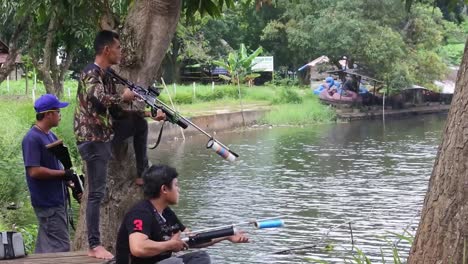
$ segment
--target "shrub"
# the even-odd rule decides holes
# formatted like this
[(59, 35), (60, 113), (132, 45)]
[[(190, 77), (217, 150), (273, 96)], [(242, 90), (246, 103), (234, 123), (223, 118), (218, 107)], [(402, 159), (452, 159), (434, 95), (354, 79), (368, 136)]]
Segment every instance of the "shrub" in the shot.
[(274, 104), (283, 104), (288, 103), (299, 104), (303, 102), (302, 98), (296, 91), (291, 88), (281, 88), (273, 101)]

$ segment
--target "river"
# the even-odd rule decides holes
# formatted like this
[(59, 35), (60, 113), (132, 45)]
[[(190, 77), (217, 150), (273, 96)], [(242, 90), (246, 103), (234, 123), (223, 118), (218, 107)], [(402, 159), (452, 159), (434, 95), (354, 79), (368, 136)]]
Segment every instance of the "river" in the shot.
[[(238, 153), (241, 157), (234, 163), (228, 163), (204, 147), (207, 139), (201, 136), (191, 138), (187, 142), (177, 141), (158, 147), (157, 151), (150, 153), (150, 160), (155, 164), (162, 163), (177, 167), (181, 191), (180, 203), (173, 208), (184, 223), (193, 230), (208, 228), (255, 219), (281, 216), (285, 223), (283, 228), (258, 230), (251, 226), (241, 226), (252, 241), (248, 244), (233, 244), (223, 242), (207, 249), (214, 263), (313, 263), (320, 260), (329, 263), (341, 263), (352, 256), (351, 229), (355, 247), (363, 251), (374, 263), (382, 263), (381, 248), (387, 262), (393, 262), (390, 244), (398, 241), (399, 252), (404, 260), (410, 247), (404, 239), (399, 241), (395, 234), (414, 234), (436, 155), (446, 117), (445, 115), (429, 115), (399, 120), (387, 120), (384, 126), (381, 120), (319, 125), (302, 127), (260, 128), (216, 135), (219, 140)], [(279, 251), (299, 247), (310, 247), (285, 254), (273, 254)]]

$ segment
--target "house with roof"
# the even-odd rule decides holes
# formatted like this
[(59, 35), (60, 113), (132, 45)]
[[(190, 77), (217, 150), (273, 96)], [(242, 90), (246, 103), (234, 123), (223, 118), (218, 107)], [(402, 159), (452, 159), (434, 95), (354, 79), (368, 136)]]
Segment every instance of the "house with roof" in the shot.
[[(19, 54), (15, 59), (15, 65), (14, 69), (10, 74), (9, 76), (10, 80), (19, 80), (23, 74), (23, 69), (22, 64), (21, 57)], [(3, 67), (3, 65), (6, 61), (9, 53), (9, 48), (4, 42), (0, 40), (0, 67)]]
[(326, 56), (324, 55), (319, 57), (304, 65), (297, 70), (300, 72), (305, 72), (304, 77), (302, 77), (306, 80), (315, 81), (321, 81), (330, 75), (325, 72), (327, 71), (336, 69), (336, 67), (330, 63), (330, 59)]

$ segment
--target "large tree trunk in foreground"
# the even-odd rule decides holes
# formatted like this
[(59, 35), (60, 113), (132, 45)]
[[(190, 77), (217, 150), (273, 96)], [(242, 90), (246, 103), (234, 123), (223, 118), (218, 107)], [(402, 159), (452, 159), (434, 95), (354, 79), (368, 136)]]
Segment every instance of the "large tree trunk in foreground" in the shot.
[(468, 139), (468, 43), (465, 47), (463, 60), (458, 74), (458, 78), (454, 95), (444, 131), (442, 142), (440, 146), (429, 184), (429, 188), (425, 198), (421, 219), (410, 254), (408, 263), (434, 264), (443, 263), (467, 263), (468, 258), (463, 261), (463, 255), (468, 256)]
[[(142, 0), (135, 2), (126, 19), (124, 27), (121, 33), (121, 40), (124, 51), (124, 58), (121, 63), (121, 74), (139, 85), (146, 86), (152, 83), (176, 29), (180, 14), (181, 0)], [(107, 181), (107, 193), (101, 208), (101, 220), (100, 227), (102, 244), (115, 253), (115, 243), (118, 229), (125, 213), (137, 200), (142, 198), (142, 189), (134, 184), (136, 173), (133, 148), (130, 144), (126, 143), (113, 150), (113, 156), (109, 166)], [(86, 196), (80, 211), (80, 218), (75, 237), (74, 249), (87, 249), (87, 234), (85, 222)]]

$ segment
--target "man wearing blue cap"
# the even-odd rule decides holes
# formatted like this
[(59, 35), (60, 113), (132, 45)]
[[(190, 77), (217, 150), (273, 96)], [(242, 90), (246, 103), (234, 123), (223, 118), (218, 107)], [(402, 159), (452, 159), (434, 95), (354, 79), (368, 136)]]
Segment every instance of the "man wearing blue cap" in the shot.
[(51, 129), (58, 126), (61, 119), (60, 109), (68, 106), (68, 102), (60, 102), (57, 97), (51, 94), (45, 94), (36, 100), (34, 107), (36, 114), (36, 123), (28, 132), (23, 139), (22, 144), (23, 158), (26, 171), (26, 177), (28, 186), (30, 193), (31, 202), (39, 223), (38, 228), (38, 235), (35, 250), (36, 253), (42, 253), (65, 252), (70, 250), (70, 241), (68, 229), (68, 219), (66, 209), (66, 182), (72, 179), (73, 175), (73, 171), (69, 170), (64, 170), (58, 160), (52, 153), (47, 150), (46, 145), (54, 142), (58, 139)]

